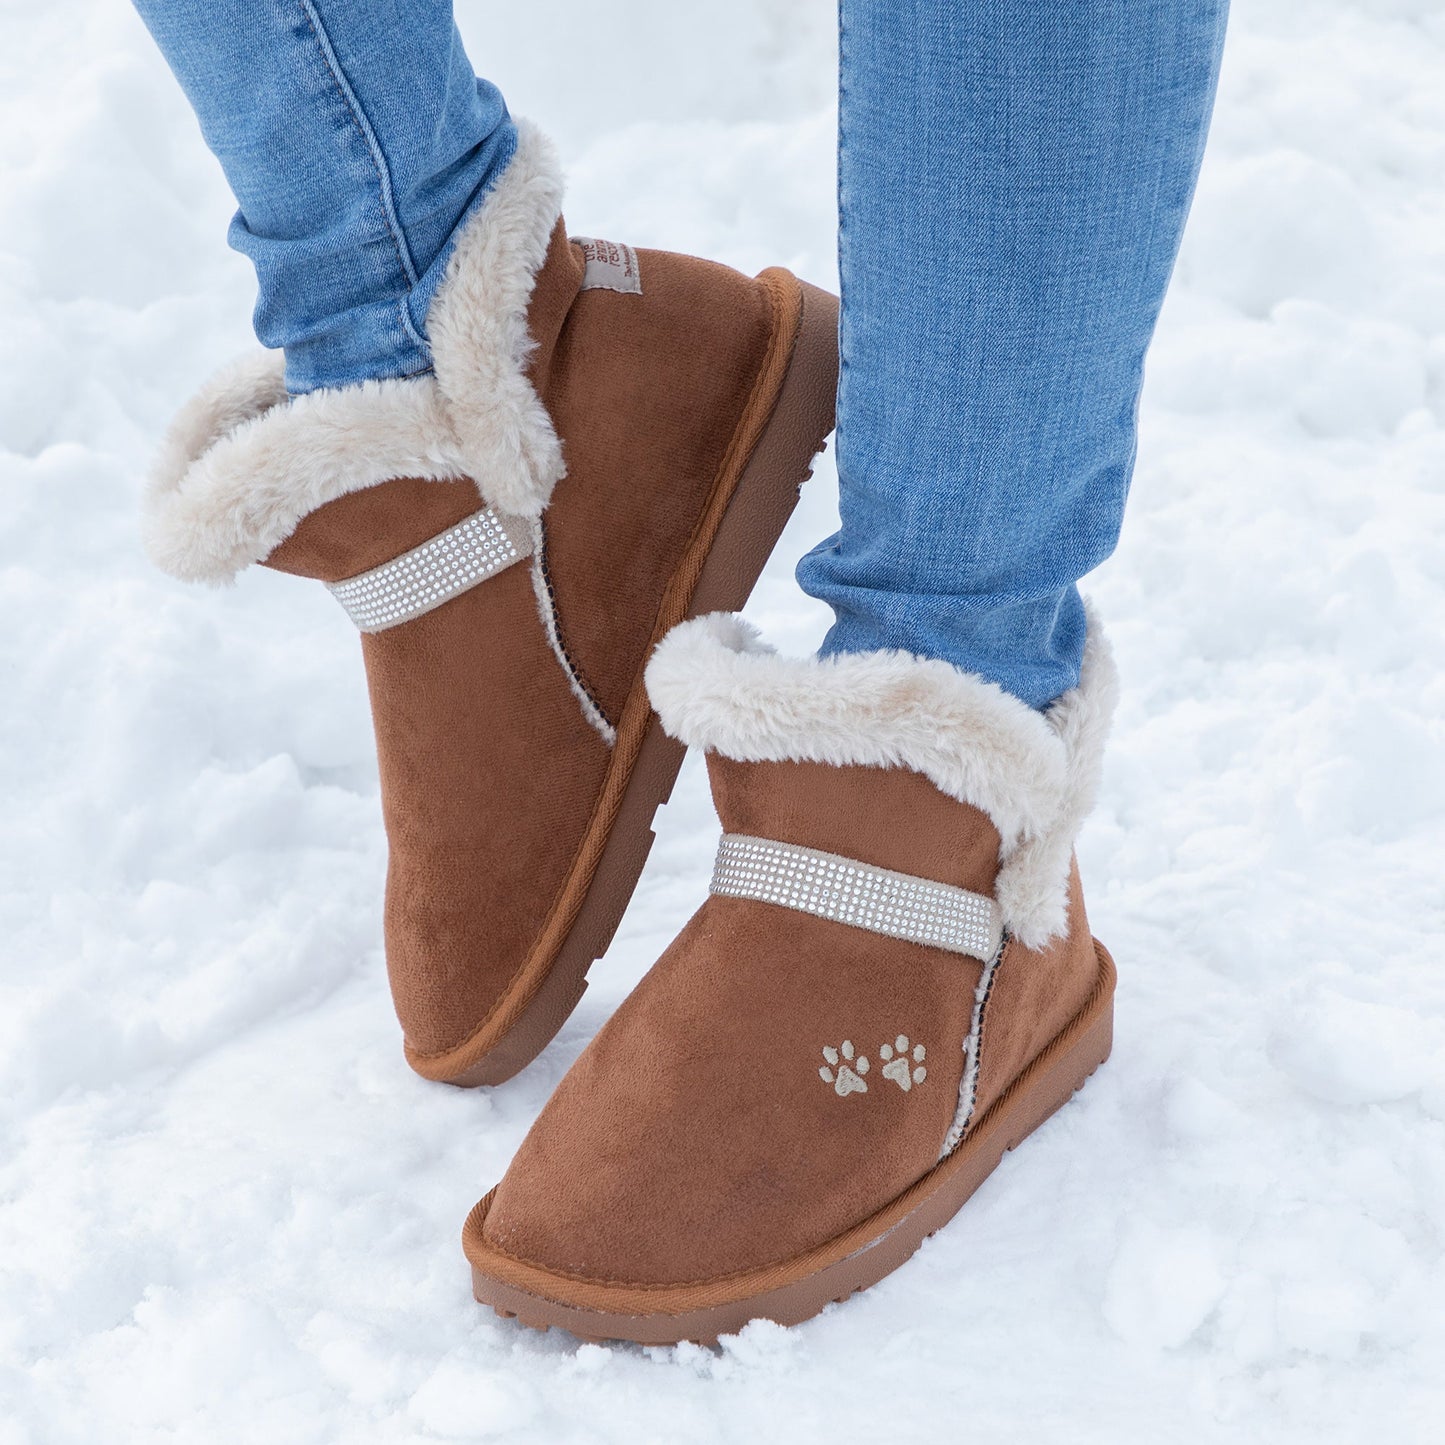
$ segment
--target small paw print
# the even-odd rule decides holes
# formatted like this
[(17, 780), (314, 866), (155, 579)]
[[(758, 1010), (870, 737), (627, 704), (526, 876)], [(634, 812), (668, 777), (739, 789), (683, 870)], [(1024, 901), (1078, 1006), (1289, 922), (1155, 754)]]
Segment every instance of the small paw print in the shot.
[(868, 1073), (870, 1065), (867, 1057), (855, 1054), (855, 1048), (851, 1041), (845, 1040), (838, 1049), (827, 1045), (821, 1050), (826, 1063), (818, 1069), (819, 1075), (825, 1083), (831, 1084), (836, 1094), (843, 1097), (856, 1092), (867, 1092), (867, 1084), (862, 1076)]
[(925, 1046), (921, 1043), (912, 1047), (910, 1060), (910, 1041), (906, 1035), (899, 1035), (892, 1044), (884, 1043), (879, 1050), (879, 1056), (883, 1062), (882, 1075), (896, 1083), (906, 1093), (913, 1085), (923, 1083), (927, 1076), (927, 1071), (923, 1064), (926, 1054)]

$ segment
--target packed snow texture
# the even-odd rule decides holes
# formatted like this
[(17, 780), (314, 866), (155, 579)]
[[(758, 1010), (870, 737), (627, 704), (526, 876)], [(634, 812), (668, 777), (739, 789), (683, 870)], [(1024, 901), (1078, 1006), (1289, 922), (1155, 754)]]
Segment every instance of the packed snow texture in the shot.
[[(689, 761), (620, 934), (556, 1045), (508, 1087), (469, 1093), (422, 1082), (404, 1066), (384, 980), (378, 921), (384, 850), (363, 681), (351, 625), (319, 587), (255, 571), (221, 594), (169, 583), (139, 554), (136, 501), (147, 459), (173, 410), (206, 373), (248, 343), (252, 277), (222, 241), (232, 204), (177, 89), (127, 5), (59, 0), (0, 11), (0, 800), (0, 1445), (409, 1441), (660, 1442), (839, 1440), (1426, 1442), (1445, 1417), (1445, 823), (1445, 15), (1435, 0), (1239, 0), (1203, 186), (1151, 365), (1135, 494), (1119, 554), (1090, 582), (1116, 643), (1126, 688), (1100, 806), (1081, 843), (1094, 926), (1120, 962), (1116, 1054), (1073, 1104), (1009, 1158), (957, 1220), (885, 1283), (793, 1331), (758, 1322), (716, 1350), (607, 1348), (529, 1332), (474, 1305), (457, 1241), (465, 1211), (497, 1178), (561, 1073), (702, 897), (716, 835), (702, 769)], [(563, 145), (575, 229), (833, 280), (833, 9), (822, 0), (473, 4), (460, 15), (474, 60)], [(834, 523), (833, 476), (823, 464), (748, 611), (785, 649), (807, 650), (828, 620), (791, 582), (793, 560)]]

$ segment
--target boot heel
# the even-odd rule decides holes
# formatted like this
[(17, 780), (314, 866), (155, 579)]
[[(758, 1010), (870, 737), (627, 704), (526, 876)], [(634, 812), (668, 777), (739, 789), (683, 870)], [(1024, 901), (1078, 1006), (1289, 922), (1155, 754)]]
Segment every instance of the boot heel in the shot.
[[(1092, 994), (1080, 1012), (989, 1111), (1005, 1118), (1012, 1114), (1001, 1154), (1015, 1148), (1069, 1102), (1111, 1054), (1113, 1037), (1113, 999), (1117, 973), (1111, 955), (1096, 938), (1094, 946), (1099, 963), (1099, 977)], [(984, 1132), (989, 1122), (987, 1118), (979, 1121), (979, 1132)]]
[(1076, 1015), (967, 1129), (958, 1145), (940, 1161), (937, 1173), (953, 1178), (943, 1191), (952, 1199), (951, 1215), (1001, 1161), (1004, 1154), (1018, 1147), (1072, 1099), (1111, 1054), (1113, 1035), (1113, 1002), (1117, 973), (1108, 950), (1094, 938), (1093, 945), (1099, 970), (1093, 990)]

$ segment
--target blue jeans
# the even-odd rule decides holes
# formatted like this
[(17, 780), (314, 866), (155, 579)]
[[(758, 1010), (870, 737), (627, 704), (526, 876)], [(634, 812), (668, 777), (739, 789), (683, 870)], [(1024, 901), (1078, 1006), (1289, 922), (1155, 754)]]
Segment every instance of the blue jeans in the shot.
[(802, 559), (798, 582), (836, 612), (823, 652), (895, 648), (956, 663), (1039, 707), (1077, 683), (1086, 623), (1076, 583), (1115, 548), (1133, 465), (1142, 366), (1176, 254), (1207, 134), (1228, 0), (842, 0), (839, 170), (842, 370), (837, 435), (841, 528)]
[[(1133, 462), (1142, 367), (1182, 232), (1209, 121), (1228, 0), (989, 0), (841, 0), (840, 255), (843, 295), (838, 432), (841, 528), (799, 563), (799, 583), (836, 612), (824, 652), (901, 648), (979, 673), (1037, 707), (1076, 683), (1085, 633), (1077, 582), (1116, 545)], [(426, 312), (457, 230), (507, 163), (516, 139), (499, 92), (473, 75), (444, 0), (136, 0), (187, 92), (241, 205), (230, 238), (258, 269), (257, 332), (267, 345), (284, 347), (293, 392), (427, 370)]]
[(220, 161), (240, 208), (230, 227), (229, 243), (254, 263), (260, 289), (253, 323), (261, 343), (285, 350), (287, 387), (293, 393), (428, 372), (432, 364), (424, 323), (457, 232), (510, 160), (517, 139), (500, 91), (474, 76), (447, 0), (137, 0), (137, 8), (187, 94), (208, 145)]

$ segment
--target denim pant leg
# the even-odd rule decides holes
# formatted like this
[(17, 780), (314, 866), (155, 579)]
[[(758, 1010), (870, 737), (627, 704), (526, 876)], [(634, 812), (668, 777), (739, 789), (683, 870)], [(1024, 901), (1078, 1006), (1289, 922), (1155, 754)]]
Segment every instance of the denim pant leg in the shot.
[(454, 23), (449, 0), (138, 0), (136, 6), (182, 85), (240, 206), (230, 229), (230, 243), (254, 262), (260, 286), (254, 328), (264, 345), (285, 348), (287, 383), (293, 393), (424, 372), (432, 365), (424, 323), (458, 228), (504, 169), (516, 146), (515, 131), (499, 90), (475, 77)]
[(1086, 627), (1076, 581), (1106, 558), (1116, 544), (1133, 462), (1142, 366), (1177, 250), (1207, 132), (1225, 24), (1227, 0), (990, 0), (841, 0), (840, 247), (843, 305), (838, 440), (842, 528), (799, 563), (799, 583), (836, 612), (823, 652), (900, 648), (976, 671), (1036, 707), (1076, 684)]

